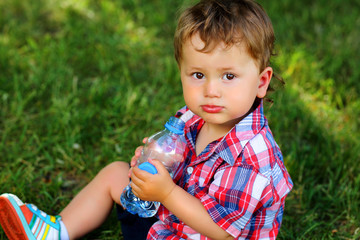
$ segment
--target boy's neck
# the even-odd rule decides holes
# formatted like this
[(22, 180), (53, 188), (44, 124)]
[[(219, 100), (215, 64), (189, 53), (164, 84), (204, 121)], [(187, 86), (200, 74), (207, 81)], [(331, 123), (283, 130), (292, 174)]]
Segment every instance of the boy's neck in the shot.
[(233, 127), (227, 126), (229, 127), (225, 127), (215, 124), (209, 124), (205, 122), (201, 129), (200, 130), (196, 139), (196, 144), (195, 148), (197, 157), (204, 149), (205, 149), (208, 144), (226, 135)]

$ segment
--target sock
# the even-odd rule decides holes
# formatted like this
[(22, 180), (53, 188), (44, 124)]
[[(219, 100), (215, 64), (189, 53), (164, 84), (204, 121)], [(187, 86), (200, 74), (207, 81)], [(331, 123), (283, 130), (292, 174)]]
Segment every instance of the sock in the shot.
[(61, 219), (60, 222), (60, 239), (63, 240), (69, 240), (69, 236), (65, 225)]

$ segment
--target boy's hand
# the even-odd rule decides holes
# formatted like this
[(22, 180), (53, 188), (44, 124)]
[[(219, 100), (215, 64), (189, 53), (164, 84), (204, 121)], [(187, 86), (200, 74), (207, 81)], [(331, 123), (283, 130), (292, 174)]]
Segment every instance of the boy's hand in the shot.
[(132, 190), (135, 195), (141, 199), (147, 201), (154, 201), (163, 202), (176, 186), (167, 170), (160, 161), (156, 160), (151, 160), (150, 158), (149, 162), (155, 166), (158, 172), (157, 174), (151, 174), (138, 168), (137, 166), (133, 169), (131, 177), (132, 180), (131, 183)]

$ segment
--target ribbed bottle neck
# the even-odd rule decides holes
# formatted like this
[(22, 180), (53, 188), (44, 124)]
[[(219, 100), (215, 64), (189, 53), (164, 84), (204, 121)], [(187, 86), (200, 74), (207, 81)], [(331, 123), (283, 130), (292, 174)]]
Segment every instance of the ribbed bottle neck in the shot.
[(169, 131), (178, 135), (183, 135), (184, 133), (185, 122), (180, 119), (179, 119), (175, 117), (170, 117), (168, 121), (166, 122), (165, 127)]

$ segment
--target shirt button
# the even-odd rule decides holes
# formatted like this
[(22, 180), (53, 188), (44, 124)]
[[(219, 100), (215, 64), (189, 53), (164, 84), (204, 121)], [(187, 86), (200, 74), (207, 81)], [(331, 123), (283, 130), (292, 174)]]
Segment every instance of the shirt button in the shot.
[(188, 167), (187, 169), (187, 173), (190, 174), (193, 172), (193, 167)]

